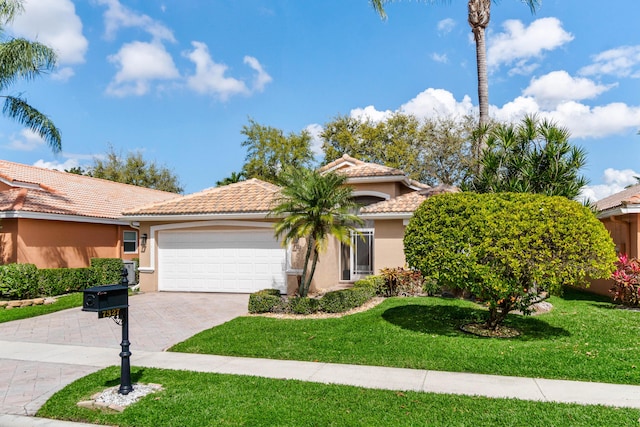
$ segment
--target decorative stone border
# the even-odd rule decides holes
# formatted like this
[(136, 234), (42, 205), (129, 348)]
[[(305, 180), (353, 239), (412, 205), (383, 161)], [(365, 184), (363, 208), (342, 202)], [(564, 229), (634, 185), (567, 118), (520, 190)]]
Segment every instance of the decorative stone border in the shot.
[(118, 394), (119, 386), (115, 386), (94, 394), (90, 400), (77, 402), (77, 406), (90, 409), (110, 409), (118, 412), (122, 412), (130, 405), (136, 402), (143, 397), (149, 394), (163, 390), (162, 385), (153, 383), (143, 384), (138, 383), (133, 385), (133, 391), (125, 395)]
[(21, 300), (0, 301), (0, 309), (4, 308), (5, 309), (9, 309), (25, 307), (37, 305), (47, 305), (52, 304), (56, 302), (56, 298), (50, 297), (45, 298), (37, 298)]

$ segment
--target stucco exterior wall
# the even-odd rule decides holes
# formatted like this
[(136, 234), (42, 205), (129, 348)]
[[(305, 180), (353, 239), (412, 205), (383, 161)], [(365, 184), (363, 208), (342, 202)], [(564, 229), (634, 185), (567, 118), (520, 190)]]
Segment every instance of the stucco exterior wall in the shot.
[(29, 219), (4, 219), (2, 223), (2, 259), (4, 263), (34, 263), (38, 268), (73, 268), (90, 266), (90, 258), (115, 258), (132, 259), (137, 257), (138, 253), (124, 254), (122, 247), (123, 231), (128, 230), (133, 230), (127, 226), (60, 221)]
[(403, 241), (405, 227), (402, 218), (393, 220), (375, 220), (375, 227), (374, 264), (374, 270), (377, 275), (383, 268), (405, 267), (405, 261)]

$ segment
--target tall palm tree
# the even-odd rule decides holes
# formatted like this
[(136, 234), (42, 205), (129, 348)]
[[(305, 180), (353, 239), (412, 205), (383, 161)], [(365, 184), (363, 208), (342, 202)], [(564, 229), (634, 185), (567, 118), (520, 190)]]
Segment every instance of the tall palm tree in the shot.
[(351, 233), (356, 231), (355, 226), (363, 221), (354, 213), (357, 207), (352, 197), (352, 189), (345, 185), (346, 176), (333, 173), (322, 174), (316, 171), (303, 168), (293, 168), (281, 174), (280, 179), (283, 186), (277, 205), (271, 210), (271, 216), (281, 218), (275, 225), (275, 234), (278, 238), (283, 237), (283, 246), (302, 238), (306, 240), (306, 248), (303, 269), (298, 294), (303, 297), (307, 296), (315, 271), (319, 255), (326, 247), (329, 237), (333, 236), (343, 243), (351, 244)]
[[(486, 56), (485, 32), (490, 20), (490, 12), (492, 0), (468, 0), (468, 22), (473, 32), (476, 46), (477, 71), (478, 83), (479, 117), (479, 123), (481, 128), (489, 124), (489, 113), (488, 84)], [(384, 9), (384, 4), (393, 0), (370, 0), (373, 7), (379, 14), (382, 18), (386, 18), (386, 13)], [(528, 5), (532, 13), (536, 11), (537, 8), (540, 4), (541, 0), (520, 0), (524, 3)], [(435, 0), (426, 0), (434, 4)]]
[[(30, 80), (46, 72), (54, 69), (56, 65), (56, 53), (46, 45), (21, 38), (10, 38), (0, 42), (0, 97), (5, 98), (4, 105), (2, 111), (4, 115), (14, 120), (38, 134), (45, 140), (54, 152), (59, 152), (61, 148), (61, 140), (60, 131), (49, 118), (33, 107), (23, 97), (4, 94), (8, 88), (19, 79)], [(0, 0), (0, 34), (4, 33), (4, 27), (12, 21), (16, 15), (23, 11), (23, 0)]]

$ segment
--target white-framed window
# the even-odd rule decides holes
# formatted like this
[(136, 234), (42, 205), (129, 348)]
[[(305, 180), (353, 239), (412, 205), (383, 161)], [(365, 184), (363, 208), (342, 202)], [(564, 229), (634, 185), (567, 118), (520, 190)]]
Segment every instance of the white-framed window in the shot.
[(341, 273), (340, 280), (347, 281), (354, 281), (366, 276), (373, 274), (373, 253), (374, 229), (357, 229), (358, 233), (352, 233), (351, 238), (351, 245), (341, 244)]
[(124, 253), (138, 253), (138, 231), (123, 231), (123, 245)]

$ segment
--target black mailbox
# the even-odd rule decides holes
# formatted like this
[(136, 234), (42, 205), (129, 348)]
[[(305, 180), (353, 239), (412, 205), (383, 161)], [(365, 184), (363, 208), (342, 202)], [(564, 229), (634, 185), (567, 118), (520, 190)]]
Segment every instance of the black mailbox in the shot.
[[(97, 286), (83, 290), (84, 295), (82, 311), (98, 312), (102, 314), (108, 311), (115, 314), (121, 309), (128, 307), (128, 286), (121, 284)], [(110, 314), (104, 317), (110, 317)]]

